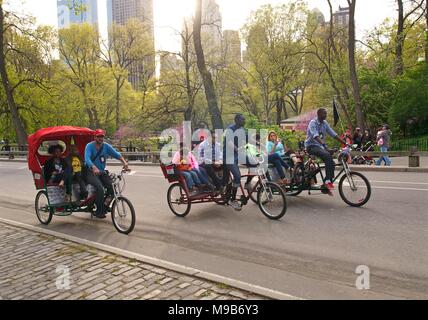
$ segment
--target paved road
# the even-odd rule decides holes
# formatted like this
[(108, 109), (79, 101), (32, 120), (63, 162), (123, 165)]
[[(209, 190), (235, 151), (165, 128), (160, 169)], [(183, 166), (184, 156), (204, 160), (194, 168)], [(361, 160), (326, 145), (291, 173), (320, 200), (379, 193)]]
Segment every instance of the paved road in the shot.
[[(428, 233), (428, 174), (366, 172), (373, 185), (373, 197), (364, 209), (348, 208), (338, 196), (332, 198), (321, 195), (302, 195), (288, 200), (288, 212), (281, 222), (270, 221), (263, 216), (255, 205), (251, 204), (239, 213), (228, 208), (211, 204), (194, 206), (189, 216), (184, 219), (174, 217), (167, 206), (166, 193), (168, 186), (157, 167), (139, 167), (137, 172), (128, 177), (126, 194), (133, 202), (137, 211), (137, 226), (131, 236), (122, 236), (115, 231), (110, 221), (91, 221), (87, 214), (64, 218), (54, 217), (49, 229), (65, 233), (232, 278), (307, 299), (329, 299), (333, 298), (364, 299), (428, 298)], [(35, 192), (31, 176), (24, 163), (0, 163), (0, 217), (38, 226), (33, 207)], [(361, 265), (370, 267), (370, 290), (360, 291), (355, 288), (356, 268)]]

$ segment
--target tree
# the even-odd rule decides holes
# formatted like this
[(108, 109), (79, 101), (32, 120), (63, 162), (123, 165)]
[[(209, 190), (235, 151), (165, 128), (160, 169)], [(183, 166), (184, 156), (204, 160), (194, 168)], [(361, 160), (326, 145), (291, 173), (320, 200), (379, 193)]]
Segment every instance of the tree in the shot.
[(202, 0), (196, 0), (196, 8), (193, 27), (193, 37), (196, 55), (197, 59), (197, 65), (203, 81), (208, 108), (209, 112), (210, 112), (212, 124), (214, 129), (218, 129), (223, 128), (223, 122), (221, 114), (218, 105), (214, 84), (210, 72), (208, 71), (202, 46), (201, 37), (202, 6)]
[(21, 146), (25, 145), (27, 141), (27, 133), (20, 115), (16, 104), (15, 99), (13, 92), (13, 87), (10, 81), (7, 69), (6, 68), (7, 63), (6, 59), (7, 53), (11, 51), (11, 46), (7, 37), (7, 33), (14, 32), (13, 28), (19, 27), (13, 23), (6, 21), (6, 17), (8, 14), (3, 9), (3, 0), (0, 0), (0, 47), (0, 74), (2, 81), (2, 83), (6, 97), (9, 111), (10, 111), (13, 125), (15, 131), (18, 144)]
[(355, 56), (355, 41), (356, 43), (355, 34), (355, 16), (356, 0), (347, 0), (350, 9), (349, 26), (348, 52), (349, 56), (349, 61), (350, 77), (352, 85), (353, 91), (355, 110), (356, 117), (357, 121), (357, 124), (363, 131), (366, 126), (364, 116), (362, 105), (360, 90), (357, 74)]
[[(398, 19), (396, 39), (395, 66), (395, 75), (398, 76), (402, 75), (404, 71), (403, 53), (403, 49), (406, 36), (407, 30), (410, 29), (423, 17), (425, 10), (421, 10), (426, 0), (410, 0), (410, 8), (406, 13), (405, 9), (405, 5), (403, 0), (396, 0), (398, 9)], [(416, 14), (418, 16), (412, 21), (408, 22), (412, 15)]]
[(83, 99), (83, 103), (85, 111), (88, 117), (90, 128), (96, 128), (101, 126), (99, 111), (97, 108), (99, 95), (103, 85), (100, 81), (102, 65), (101, 66), (100, 55), (99, 36), (97, 31), (89, 24), (73, 24), (68, 28), (59, 30), (59, 45), (58, 47), (61, 57), (68, 68), (64, 68), (63, 76), (79, 89)]
[(109, 31), (109, 38), (108, 45), (105, 45), (106, 51), (99, 51), (103, 59), (107, 65), (111, 70), (115, 80), (115, 120), (116, 128), (119, 128), (121, 123), (121, 90), (127, 79), (131, 67), (142, 63), (153, 55), (154, 49), (151, 45), (150, 37), (147, 26), (143, 23), (135, 19), (130, 19), (123, 25), (113, 24)]
[(302, 93), (305, 80), (300, 75), (311, 68), (307, 63), (303, 48), (305, 47), (304, 34), (308, 14), (305, 4), (298, 0), (286, 5), (275, 6), (267, 5), (262, 7), (253, 14), (248, 23), (244, 26), (243, 31), (247, 45), (247, 53), (250, 65), (246, 72), (257, 82), (262, 98), (265, 118), (267, 123), (271, 121), (271, 113), (276, 109), (275, 123), (280, 124), (283, 113), (287, 119), (286, 99), (291, 102), (292, 108), (298, 113), (300, 109), (297, 105), (296, 93)]

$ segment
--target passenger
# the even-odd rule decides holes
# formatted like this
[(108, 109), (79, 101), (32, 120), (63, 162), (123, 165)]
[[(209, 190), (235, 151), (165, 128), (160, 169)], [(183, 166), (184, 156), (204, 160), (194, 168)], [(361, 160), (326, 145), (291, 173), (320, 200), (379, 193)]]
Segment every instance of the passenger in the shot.
[(78, 182), (80, 189), (80, 199), (87, 199), (88, 193), (84, 179), (83, 168), (84, 170), (84, 162), (80, 154), (77, 146), (71, 144), (69, 155), (67, 159), (68, 164), (71, 169), (71, 178), (72, 182)]
[(217, 190), (222, 190), (222, 180), (216, 175), (215, 170), (222, 167), (223, 161), (223, 155), (220, 143), (217, 141), (217, 137), (214, 129), (211, 133), (211, 139), (206, 139), (200, 144), (198, 149), (199, 167), (206, 171), (207, 175), (211, 178)]
[(279, 184), (289, 184), (290, 182), (286, 178), (283, 168), (289, 169), (289, 165), (284, 161), (282, 157), (284, 156), (286, 151), (285, 147), (282, 143), (278, 138), (277, 134), (274, 132), (270, 132), (266, 146), (267, 151), (268, 155), (268, 162), (274, 165), (280, 177)]
[(184, 147), (183, 143), (181, 142), (179, 151), (176, 152), (171, 163), (175, 164), (180, 172), (184, 177), (191, 196), (198, 194), (198, 190), (195, 188), (203, 189), (205, 186), (201, 181), (197, 172), (193, 170), (191, 162), (196, 161), (193, 155), (188, 149)]
[(64, 149), (61, 145), (57, 144), (55, 145), (51, 145), (48, 149), (48, 153), (53, 156), (45, 162), (44, 169), (44, 177), (47, 184), (58, 184), (59, 187), (63, 188), (65, 187), (68, 200), (71, 200), (71, 190), (70, 179), (71, 177), (68, 169), (68, 165), (65, 159), (60, 156), (64, 153)]

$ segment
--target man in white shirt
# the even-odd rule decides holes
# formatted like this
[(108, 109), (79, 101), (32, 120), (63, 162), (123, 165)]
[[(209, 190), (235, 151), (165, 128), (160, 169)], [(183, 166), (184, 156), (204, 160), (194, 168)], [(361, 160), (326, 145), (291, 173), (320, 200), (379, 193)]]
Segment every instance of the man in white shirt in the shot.
[(222, 165), (223, 155), (220, 143), (217, 142), (217, 138), (214, 129), (211, 133), (211, 139), (206, 139), (199, 145), (198, 150), (198, 161), (201, 167), (204, 168), (210, 178), (212, 179), (213, 183), (218, 190), (220, 190), (222, 186), (222, 180), (217, 176), (215, 172), (215, 168), (220, 168)]

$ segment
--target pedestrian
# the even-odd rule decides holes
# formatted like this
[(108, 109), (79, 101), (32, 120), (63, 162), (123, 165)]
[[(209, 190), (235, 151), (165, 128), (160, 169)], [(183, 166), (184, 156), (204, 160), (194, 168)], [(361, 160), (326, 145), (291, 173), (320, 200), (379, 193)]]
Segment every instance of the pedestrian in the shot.
[(356, 144), (358, 149), (360, 149), (362, 146), (362, 140), (363, 134), (362, 136), (361, 129), (358, 127), (357, 127), (354, 132), (353, 139), (352, 139), (354, 144)]
[(390, 149), (391, 141), (391, 137), (392, 133), (388, 125), (384, 125), (381, 129), (377, 134), (377, 144), (380, 148), (380, 151), (385, 154), (380, 157), (376, 163), (377, 167), (381, 165), (383, 160), (385, 162), (385, 166), (391, 166), (391, 161), (387, 154), (388, 150)]

